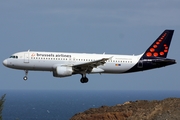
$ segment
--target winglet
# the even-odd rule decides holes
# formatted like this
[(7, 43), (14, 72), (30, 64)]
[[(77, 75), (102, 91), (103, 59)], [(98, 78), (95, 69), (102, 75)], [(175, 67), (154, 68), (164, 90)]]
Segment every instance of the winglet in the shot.
[(171, 41), (174, 31), (175, 30), (165, 30), (155, 41), (146, 51), (143, 55), (142, 57), (143, 59), (153, 57), (159, 57), (166, 58), (168, 53)]

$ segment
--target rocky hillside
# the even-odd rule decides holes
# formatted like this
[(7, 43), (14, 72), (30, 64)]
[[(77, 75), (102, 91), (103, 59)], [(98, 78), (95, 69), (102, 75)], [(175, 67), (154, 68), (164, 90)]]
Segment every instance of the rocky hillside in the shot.
[(115, 106), (107, 107), (109, 106), (102, 106), (99, 108), (91, 108), (88, 110), (81, 113), (76, 114), (69, 120), (180, 120), (180, 98), (170, 98), (160, 101), (156, 101), (158, 100), (151, 101), (141, 100), (132, 102), (130, 101), (123, 104), (119, 104)]

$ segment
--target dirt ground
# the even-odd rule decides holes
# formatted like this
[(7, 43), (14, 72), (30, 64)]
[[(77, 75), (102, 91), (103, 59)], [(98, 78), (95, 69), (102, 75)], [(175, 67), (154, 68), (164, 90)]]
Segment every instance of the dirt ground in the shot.
[(180, 120), (180, 98), (169, 98), (159, 101), (156, 100), (152, 101), (143, 100), (135, 101), (132, 102), (132, 101), (125, 102), (124, 104), (119, 104), (115, 106), (102, 106), (99, 108), (91, 108), (81, 113), (76, 114), (69, 120)]

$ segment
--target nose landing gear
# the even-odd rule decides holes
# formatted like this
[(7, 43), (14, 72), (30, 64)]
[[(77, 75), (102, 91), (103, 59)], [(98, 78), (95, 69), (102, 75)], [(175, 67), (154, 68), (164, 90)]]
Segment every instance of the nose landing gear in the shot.
[(28, 79), (27, 74), (28, 76), (28, 70), (25, 70), (25, 76), (22, 78), (26, 81)]

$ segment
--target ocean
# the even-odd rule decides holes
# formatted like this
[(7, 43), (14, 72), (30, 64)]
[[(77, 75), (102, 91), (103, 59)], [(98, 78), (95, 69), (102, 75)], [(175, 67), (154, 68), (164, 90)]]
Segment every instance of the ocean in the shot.
[(3, 120), (69, 120), (73, 115), (77, 113), (82, 112), (90, 108), (95, 108), (103, 106), (112, 106), (118, 104), (122, 104), (127, 101), (146, 100), (162, 100), (169, 97), (173, 97), (180, 98), (180, 91), (124, 91), (106, 90), (96, 91), (92, 90), (92, 91), (64, 90), (1, 90), (0, 93), (0, 97), (4, 94), (6, 94), (4, 106), (2, 116), (3, 116)]

